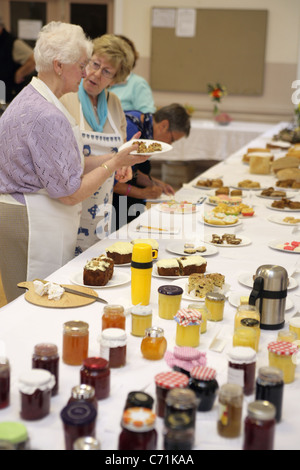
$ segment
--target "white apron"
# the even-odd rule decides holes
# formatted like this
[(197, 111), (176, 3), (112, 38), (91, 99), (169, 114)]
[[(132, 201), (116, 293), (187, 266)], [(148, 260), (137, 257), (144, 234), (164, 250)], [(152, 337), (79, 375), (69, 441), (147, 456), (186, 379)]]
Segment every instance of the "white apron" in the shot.
[[(82, 211), (76, 249), (76, 256), (88, 248), (111, 233), (111, 229), (113, 212), (113, 208), (112, 204), (113, 198), (114, 172), (101, 186), (94, 194), (82, 203)], [(83, 151), (86, 159), (90, 155), (103, 155), (111, 152), (113, 148), (118, 148), (123, 142), (122, 137), (115, 124), (109, 111), (107, 117), (110, 124), (114, 131), (113, 133), (103, 133), (84, 130), (84, 118), (81, 106), (80, 107), (80, 127), (82, 131)]]
[[(31, 281), (36, 278), (44, 278), (64, 265), (74, 257), (76, 242), (81, 210), (81, 204), (70, 206), (65, 205), (56, 200), (49, 197), (45, 190), (41, 190), (37, 193), (24, 195), (26, 202), (28, 215), (29, 233), (28, 252), (27, 281)], [(77, 142), (80, 150), (82, 147), (81, 137), (79, 129), (75, 121), (60, 102), (46, 85), (40, 80), (34, 78), (31, 83), (46, 99), (56, 105), (65, 115), (70, 122)]]

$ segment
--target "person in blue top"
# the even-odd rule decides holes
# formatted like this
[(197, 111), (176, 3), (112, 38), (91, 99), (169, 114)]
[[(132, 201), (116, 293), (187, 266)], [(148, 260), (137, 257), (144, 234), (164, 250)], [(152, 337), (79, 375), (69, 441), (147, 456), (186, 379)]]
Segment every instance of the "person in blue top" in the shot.
[[(148, 159), (147, 162), (133, 166), (133, 178), (126, 183), (116, 182), (114, 186), (113, 203), (116, 213), (116, 230), (125, 224), (129, 223), (145, 210), (146, 200), (159, 198), (163, 192), (168, 195), (173, 195), (175, 192), (172, 186), (158, 179), (151, 176), (151, 164)], [(127, 124), (127, 140), (130, 140), (137, 132), (141, 132), (140, 139), (147, 139), (154, 140), (170, 144), (184, 137), (188, 137), (190, 132), (190, 116), (184, 107), (175, 103), (158, 109), (155, 113), (142, 113), (138, 111), (130, 111), (125, 113)]]
[[(120, 99), (123, 110), (126, 111), (136, 110), (145, 113), (153, 113), (156, 109), (151, 88), (146, 80), (141, 76), (136, 74), (131, 71), (125, 81), (111, 86), (110, 90), (114, 92), (118, 97)], [(132, 69), (135, 67), (139, 55), (133, 42), (125, 36), (121, 35), (117, 35), (122, 39), (130, 46), (134, 55), (134, 61)]]

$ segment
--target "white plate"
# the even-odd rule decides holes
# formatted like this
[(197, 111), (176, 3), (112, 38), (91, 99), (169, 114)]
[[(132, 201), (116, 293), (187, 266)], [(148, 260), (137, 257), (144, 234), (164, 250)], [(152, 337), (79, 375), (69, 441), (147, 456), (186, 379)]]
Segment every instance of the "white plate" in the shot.
[(184, 252), (184, 247), (185, 243), (189, 243), (193, 244), (196, 249), (199, 246), (205, 246), (207, 251), (203, 252), (196, 252), (195, 254), (202, 256), (207, 256), (212, 255), (218, 253), (218, 249), (214, 246), (212, 245), (206, 244), (200, 241), (199, 242), (193, 241), (177, 241), (172, 243), (171, 244), (170, 242), (166, 248), (167, 251), (171, 253), (183, 256), (188, 256), (189, 254)]
[[(173, 281), (172, 285), (173, 284), (175, 284), (183, 289), (183, 292), (182, 299), (199, 302), (203, 302), (205, 301), (205, 297), (201, 298), (200, 297), (196, 297), (192, 292), (188, 294), (188, 283), (186, 279), (182, 278), (177, 280), (179, 281)], [(223, 288), (222, 289), (218, 288), (215, 288), (215, 292), (219, 292), (225, 294), (230, 290), (230, 285), (226, 283), (225, 283)]]
[[(238, 245), (233, 245), (225, 243), (223, 244), (215, 244), (210, 241), (212, 237), (212, 235), (207, 235), (204, 237), (204, 241), (207, 243), (214, 245), (212, 246), (221, 247), (228, 247), (235, 248), (239, 247), (246, 246), (252, 243), (252, 242), (248, 237), (240, 236), (238, 235), (240, 234), (236, 234), (237, 238), (241, 238), (242, 240), (242, 242)], [(224, 228), (228, 228), (231, 226), (222, 226), (224, 230)]]
[(171, 280), (178, 279), (187, 278), (190, 276), (173, 276), (163, 275), (159, 275), (157, 271), (157, 267), (158, 266), (154, 265), (152, 271), (152, 276), (158, 278), (162, 278), (173, 279)]
[[(240, 298), (241, 296), (245, 296), (245, 293), (234, 292), (230, 292), (228, 299), (229, 303), (234, 307), (238, 307), (240, 304)], [(290, 309), (294, 306), (293, 301), (288, 297), (286, 298), (286, 302), (285, 311), (286, 311)]]
[[(243, 272), (245, 273), (241, 273), (238, 277), (238, 281), (243, 285), (252, 289), (254, 280), (253, 279), (253, 275), (256, 273)], [(290, 290), (296, 288), (298, 285), (298, 283), (296, 279), (292, 277), (289, 278), (288, 290)]]
[(153, 155), (157, 154), (159, 155), (166, 152), (170, 151), (173, 147), (170, 145), (166, 143), (154, 140), (146, 139), (133, 139), (123, 144), (119, 147), (119, 151), (131, 146), (134, 142), (145, 142), (147, 146), (147, 148), (150, 144), (154, 143), (158, 143), (161, 145), (162, 149), (161, 151), (156, 151), (149, 153), (139, 153), (136, 151), (131, 152), (131, 154), (138, 155), (144, 155), (142, 156), (149, 155)]
[(300, 222), (298, 223), (292, 223), (284, 222), (282, 218), (283, 217), (275, 216), (269, 216), (267, 220), (272, 221), (270, 222), (276, 223), (281, 225), (294, 226), (300, 226)]
[(208, 226), (213, 227), (220, 228), (233, 227), (240, 225), (242, 224), (241, 220), (239, 220), (235, 223), (231, 224), (223, 224), (225, 225), (219, 224), (211, 224), (207, 222), (203, 219), (201, 222)]
[(258, 187), (253, 188), (249, 188), (241, 187), (233, 185), (229, 185), (230, 187), (234, 189), (238, 189), (242, 191), (261, 191), (267, 188), (264, 187), (262, 187), (256, 188)]
[(73, 274), (70, 278), (71, 282), (75, 284), (80, 286), (89, 287), (93, 289), (100, 289), (114, 287), (130, 282), (131, 278), (131, 274), (124, 271), (122, 271), (114, 270), (114, 273), (112, 279), (104, 286), (91, 286), (83, 284), (83, 270), (81, 271)]
[[(281, 200), (282, 198), (282, 196), (275, 196), (276, 197), (262, 195), (260, 194), (256, 194), (256, 196), (264, 199), (273, 200)], [(285, 196), (283, 196), (286, 199), (291, 199), (295, 197), (295, 194), (288, 192), (287, 191)]]
[(272, 208), (271, 204), (268, 204), (266, 207), (269, 209), (276, 211), (283, 212), (299, 212), (300, 210), (300, 208), (298, 209), (282, 208), (284, 209), (273, 207)]
[[(179, 210), (169, 211), (164, 210), (162, 205), (161, 203), (156, 205), (155, 204), (155, 209), (158, 210), (158, 211), (168, 215), (172, 214), (181, 215), (192, 215), (199, 211), (201, 207), (201, 205), (196, 205), (196, 203), (191, 203), (195, 206), (195, 210), (191, 212), (183, 212)], [(177, 202), (180, 203), (180, 201)]]
[(294, 239), (289, 240), (283, 239), (285, 240), (279, 239), (275, 240), (271, 240), (268, 244), (269, 247), (276, 250), (281, 251), (285, 253), (291, 253), (295, 254), (300, 255), (300, 251), (294, 251), (284, 250), (284, 249), (279, 247), (278, 245), (282, 245), (285, 243), (291, 243), (293, 240), (298, 242), (299, 241), (300, 243), (300, 240), (296, 240), (296, 236)]
[(299, 191), (300, 188), (291, 188), (293, 187), (285, 188), (280, 186), (276, 186), (275, 184), (274, 189), (276, 190), (296, 192), (295, 193), (298, 191)]

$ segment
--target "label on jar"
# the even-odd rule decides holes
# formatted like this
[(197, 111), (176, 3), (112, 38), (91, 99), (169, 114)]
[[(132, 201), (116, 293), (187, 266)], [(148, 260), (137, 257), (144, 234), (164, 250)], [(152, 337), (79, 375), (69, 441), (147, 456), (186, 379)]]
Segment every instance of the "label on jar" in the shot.
[(220, 403), (219, 404), (219, 420), (223, 426), (227, 426), (228, 424), (228, 405)]
[(228, 370), (228, 383), (232, 383), (242, 386), (240, 387), (244, 387), (244, 370), (242, 369), (237, 369), (229, 367)]

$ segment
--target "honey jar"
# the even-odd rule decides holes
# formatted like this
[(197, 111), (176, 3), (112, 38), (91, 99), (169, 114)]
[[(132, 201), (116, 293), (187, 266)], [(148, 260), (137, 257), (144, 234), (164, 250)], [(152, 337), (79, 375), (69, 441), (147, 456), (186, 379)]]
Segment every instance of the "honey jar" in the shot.
[(125, 318), (124, 310), (123, 306), (119, 305), (106, 305), (103, 310), (102, 321), (102, 330), (109, 328), (119, 328), (125, 330), (126, 316)]
[(222, 321), (223, 319), (225, 301), (225, 297), (223, 294), (215, 292), (211, 292), (206, 294), (205, 299), (205, 305), (208, 311), (208, 320), (211, 321)]
[(298, 349), (297, 345), (289, 342), (279, 341), (275, 341), (268, 344), (269, 361), (269, 365), (276, 368), (280, 369), (283, 373), (283, 380), (285, 384), (290, 383), (294, 381), (296, 365), (297, 365), (297, 357)]
[(189, 304), (188, 307), (189, 308), (198, 310), (201, 314), (201, 322), (200, 333), (203, 334), (207, 331), (207, 327), (208, 311), (206, 307), (204, 305), (202, 306), (196, 303), (192, 303), (194, 304)]
[(192, 309), (180, 309), (176, 314), (174, 318), (177, 324), (176, 329), (176, 345), (181, 346), (198, 347), (200, 343), (200, 336), (201, 314), (198, 310)]
[(62, 358), (64, 363), (70, 365), (81, 365), (83, 360), (88, 356), (89, 332), (89, 326), (86, 322), (80, 321), (75, 320), (64, 323), (63, 328), (63, 349)]
[(159, 317), (164, 319), (171, 320), (173, 319), (180, 307), (183, 290), (181, 287), (173, 285), (166, 285), (158, 287), (158, 311)]
[(135, 306), (131, 308), (131, 318), (132, 322), (131, 333), (133, 336), (137, 336), (144, 337), (146, 330), (152, 326), (152, 308), (149, 306), (144, 306)]
[(145, 336), (141, 343), (141, 351), (144, 358), (151, 360), (158, 360), (162, 359), (165, 353), (167, 346), (167, 342), (164, 336), (164, 329), (154, 326), (146, 329)]
[(298, 317), (293, 317), (295, 318), (291, 318), (289, 322), (289, 329), (297, 334), (297, 339), (300, 340), (300, 318)]

